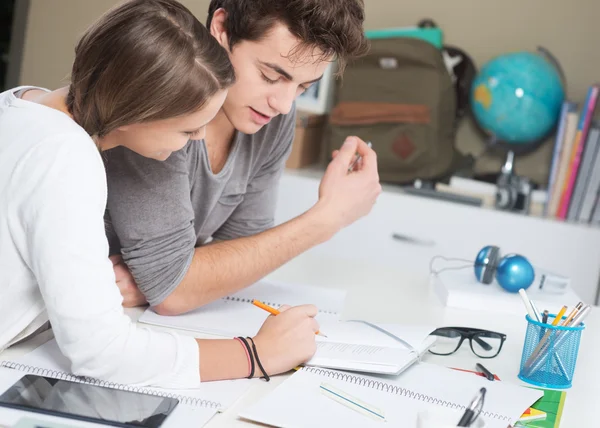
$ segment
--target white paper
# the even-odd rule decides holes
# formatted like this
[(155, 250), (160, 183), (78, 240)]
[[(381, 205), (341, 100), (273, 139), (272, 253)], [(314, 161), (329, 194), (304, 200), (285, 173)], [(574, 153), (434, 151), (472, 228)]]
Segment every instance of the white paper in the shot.
[(255, 299), (276, 308), (285, 304), (292, 306), (304, 304), (315, 304), (319, 310), (316, 320), (320, 323), (326, 323), (338, 320), (345, 301), (345, 291), (309, 286), (300, 286), (262, 281), (228, 297), (221, 299), (190, 312), (175, 316), (161, 316), (148, 308), (140, 318), (139, 322), (195, 332), (219, 335), (227, 337), (244, 336), (255, 336), (266, 319), (271, 314), (253, 305), (251, 301)]
[[(506, 428), (509, 419), (515, 422), (525, 409), (542, 396), (543, 392), (503, 382), (490, 382), (473, 374), (461, 372), (421, 362), (397, 377), (384, 377), (349, 375), (342, 372), (307, 369), (300, 370), (260, 401), (240, 413), (241, 417), (272, 426), (289, 428), (294, 427), (329, 428), (333, 426), (342, 426), (346, 428), (397, 427), (415, 427), (418, 412), (442, 406), (467, 406), (482, 386), (487, 388), (482, 417), (486, 423), (486, 428)], [(387, 422), (376, 421), (334, 401), (319, 393), (319, 384), (324, 381), (365, 402), (382, 410)]]

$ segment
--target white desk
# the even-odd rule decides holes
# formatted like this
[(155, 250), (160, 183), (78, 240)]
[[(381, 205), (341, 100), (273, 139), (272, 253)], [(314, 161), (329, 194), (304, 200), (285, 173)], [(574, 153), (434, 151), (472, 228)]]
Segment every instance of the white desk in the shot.
[[(343, 318), (349, 319), (449, 326), (465, 326), (489, 329), (507, 334), (507, 339), (499, 356), (489, 360), (479, 360), (471, 351), (467, 342), (455, 355), (444, 357), (428, 354), (424, 360), (447, 366), (474, 370), (478, 360), (504, 381), (523, 383), (517, 378), (526, 326), (525, 316), (493, 316), (481, 311), (463, 311), (443, 307), (431, 290), (428, 274), (429, 259), (436, 254), (473, 259), (480, 248), (488, 244), (501, 245), (503, 252), (519, 251), (536, 262), (572, 277), (574, 289), (588, 302), (595, 299), (600, 257), (600, 229), (587, 228), (436, 201), (390, 192), (383, 192), (371, 214), (343, 231), (332, 240), (309, 251), (272, 274), (270, 278), (290, 283), (307, 284), (346, 289), (348, 293)], [(568, 392), (561, 427), (589, 426), (589, 422), (596, 419), (593, 403), (600, 399), (600, 371), (596, 369), (600, 354), (600, 313), (595, 309), (586, 321), (587, 329), (583, 335), (573, 386)], [(276, 222), (282, 222), (308, 209), (316, 200), (319, 180), (286, 173), (281, 182)], [(215, 417), (208, 427), (257, 426), (237, 419), (238, 412), (277, 386), (287, 376), (278, 376), (268, 383), (258, 379), (248, 394), (226, 412)], [(392, 231), (437, 241), (434, 246), (418, 246), (394, 241), (390, 238)], [(47, 335), (6, 351), (0, 358), (16, 358), (47, 340)], [(141, 309), (127, 311), (133, 319), (141, 314)]]
[[(307, 284), (346, 289), (348, 293), (343, 317), (347, 319), (358, 318), (379, 321), (410, 323), (434, 323), (440, 326), (468, 326), (489, 329), (507, 334), (507, 340), (499, 356), (489, 360), (479, 360), (471, 351), (467, 343), (453, 356), (442, 357), (429, 354), (423, 360), (451, 367), (475, 369), (475, 363), (479, 361), (505, 381), (524, 384), (517, 378), (525, 329), (525, 317), (490, 317), (484, 312), (454, 310), (443, 307), (432, 292), (426, 274), (418, 281), (407, 282), (400, 269), (368, 262), (347, 261), (324, 257), (320, 254), (308, 252), (271, 274), (270, 278), (297, 284)], [(597, 363), (600, 352), (600, 311), (592, 312), (586, 323), (588, 329), (584, 332), (572, 388), (568, 390), (561, 427), (569, 428), (588, 425), (586, 423), (597, 418), (592, 404), (600, 399), (600, 373), (597, 369)], [(207, 428), (226, 427), (251, 427), (257, 425), (237, 419), (237, 415), (240, 410), (259, 399), (285, 379), (288, 375), (276, 376), (269, 384), (258, 378), (249, 393), (223, 414), (219, 414), (208, 424)], [(11, 349), (0, 355), (0, 359), (17, 357), (43, 343), (50, 336), (46, 335)], [(140, 314), (141, 309), (127, 311), (134, 318)]]

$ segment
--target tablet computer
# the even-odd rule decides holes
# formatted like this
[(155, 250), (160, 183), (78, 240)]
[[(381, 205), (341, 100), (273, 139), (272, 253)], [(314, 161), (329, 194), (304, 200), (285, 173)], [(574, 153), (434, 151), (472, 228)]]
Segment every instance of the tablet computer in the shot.
[(0, 406), (61, 417), (92, 422), (121, 427), (128, 427), (159, 428), (173, 411), (179, 403), (177, 399), (130, 391), (75, 382), (29, 374), (24, 376), (0, 395)]

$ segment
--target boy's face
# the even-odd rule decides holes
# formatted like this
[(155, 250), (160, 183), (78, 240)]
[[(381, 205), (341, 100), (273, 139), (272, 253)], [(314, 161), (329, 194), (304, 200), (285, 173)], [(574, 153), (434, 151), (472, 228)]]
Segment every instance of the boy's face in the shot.
[[(294, 54), (294, 50), (299, 42), (284, 25), (277, 24), (259, 41), (239, 41), (230, 52), (230, 57), (236, 73), (236, 82), (229, 90), (228, 95), (223, 106), (223, 110), (228, 119), (236, 129), (246, 134), (255, 134), (275, 116), (289, 113), (294, 99), (303, 92), (313, 83), (320, 79), (330, 62), (320, 58), (321, 52), (314, 49), (306, 49)], [(223, 45), (228, 49), (228, 43)]]

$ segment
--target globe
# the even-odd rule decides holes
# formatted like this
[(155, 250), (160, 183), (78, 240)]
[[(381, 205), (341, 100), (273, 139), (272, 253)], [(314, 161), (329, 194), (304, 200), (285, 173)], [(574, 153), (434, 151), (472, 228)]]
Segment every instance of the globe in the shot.
[(526, 51), (506, 54), (494, 58), (483, 66), (473, 82), (471, 89), (471, 104), (473, 115), (478, 123), (494, 140), (512, 145), (525, 146), (541, 141), (552, 131), (559, 118), (561, 106), (564, 100), (564, 89), (558, 69), (545, 57), (539, 53)]

